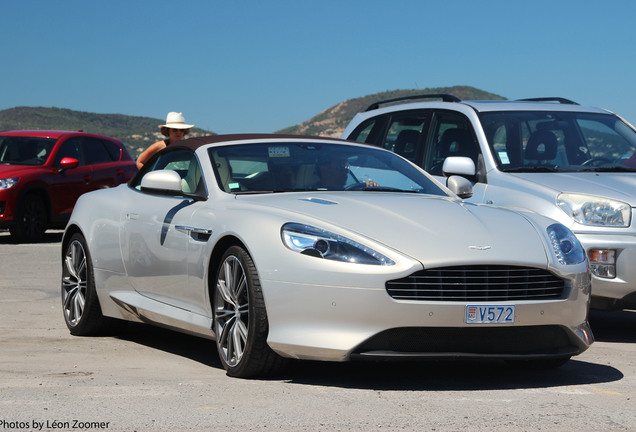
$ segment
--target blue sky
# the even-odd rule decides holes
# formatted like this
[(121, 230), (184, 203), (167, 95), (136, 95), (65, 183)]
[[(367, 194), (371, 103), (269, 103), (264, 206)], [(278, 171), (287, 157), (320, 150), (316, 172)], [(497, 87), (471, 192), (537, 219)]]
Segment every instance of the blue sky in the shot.
[(388, 90), (468, 85), (509, 98), (559, 96), (612, 110), (636, 124), (635, 48), (636, 44), (636, 1), (551, 0), (515, 1), (340, 0), (200, 1), (80, 0), (0, 1), (0, 109), (22, 106), (58, 107), (81, 111), (165, 118), (167, 111), (183, 111), (187, 121), (217, 133), (272, 132), (301, 122), (342, 101)]

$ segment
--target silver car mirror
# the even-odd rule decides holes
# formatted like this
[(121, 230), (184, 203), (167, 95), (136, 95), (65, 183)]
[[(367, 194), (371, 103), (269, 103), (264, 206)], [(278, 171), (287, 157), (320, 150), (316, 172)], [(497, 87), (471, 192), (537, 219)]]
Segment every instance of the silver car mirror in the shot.
[(160, 170), (154, 171), (148, 173), (142, 178), (140, 186), (142, 191), (173, 195), (182, 194), (182, 183), (181, 178), (178, 173), (172, 170)]
[(471, 198), (473, 194), (473, 189), (472, 184), (469, 180), (461, 176), (457, 175), (453, 175), (449, 177), (448, 176), (446, 184), (449, 189), (458, 196), (463, 199)]
[(471, 158), (465, 157), (453, 156), (455, 157), (447, 157), (443, 164), (443, 172), (445, 176), (449, 177), (453, 175), (468, 176), (475, 176), (476, 172), (475, 163)]

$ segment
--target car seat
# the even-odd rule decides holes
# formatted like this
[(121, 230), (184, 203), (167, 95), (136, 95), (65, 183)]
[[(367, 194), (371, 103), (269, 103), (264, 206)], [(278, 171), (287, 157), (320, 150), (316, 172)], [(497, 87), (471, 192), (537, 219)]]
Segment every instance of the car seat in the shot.
[(525, 159), (529, 161), (534, 161), (538, 162), (545, 161), (550, 161), (556, 158), (558, 142), (556, 136), (551, 131), (543, 130), (538, 130), (531, 135), (526, 145), (525, 152)]

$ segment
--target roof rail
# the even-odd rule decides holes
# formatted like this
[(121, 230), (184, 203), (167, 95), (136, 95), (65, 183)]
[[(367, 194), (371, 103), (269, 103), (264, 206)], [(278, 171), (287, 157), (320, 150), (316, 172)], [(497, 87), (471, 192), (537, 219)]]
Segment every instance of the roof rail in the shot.
[(518, 101), (525, 101), (546, 102), (557, 102), (561, 104), (579, 105), (579, 104), (575, 102), (565, 98), (557, 97), (541, 97), (539, 98), (534, 98), (518, 99)]
[(453, 95), (447, 94), (425, 94), (423, 95), (406, 96), (387, 100), (385, 100), (376, 102), (370, 105), (365, 111), (370, 111), (376, 109), (378, 109), (380, 105), (386, 104), (399, 101), (417, 99), (441, 99), (445, 102), (461, 102), (461, 99)]

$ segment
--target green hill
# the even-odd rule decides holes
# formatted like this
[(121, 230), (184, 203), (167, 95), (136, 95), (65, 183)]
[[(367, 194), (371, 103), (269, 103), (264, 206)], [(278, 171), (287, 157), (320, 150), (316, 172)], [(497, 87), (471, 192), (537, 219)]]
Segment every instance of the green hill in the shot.
[(412, 90), (399, 90), (387, 91), (344, 101), (329, 108), (303, 123), (280, 130), (279, 133), (284, 133), (306, 135), (319, 135), (339, 137), (346, 126), (356, 113), (364, 110), (374, 102), (407, 96), (427, 94), (451, 94), (463, 100), (506, 100), (504, 97), (467, 86), (454, 86), (450, 87), (431, 88)]
[[(25, 129), (26, 130), (83, 130), (84, 132), (100, 134), (114, 137), (120, 139), (126, 146), (134, 158), (149, 145), (164, 137), (159, 132), (158, 125), (163, 124), (164, 120), (147, 117), (130, 116), (119, 114), (103, 114), (83, 112), (60, 108), (30, 107), (16, 107), (0, 111), (0, 131)], [(197, 136), (213, 134), (212, 132), (197, 128), (193, 128), (189, 136)]]

